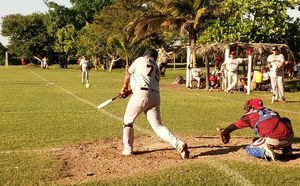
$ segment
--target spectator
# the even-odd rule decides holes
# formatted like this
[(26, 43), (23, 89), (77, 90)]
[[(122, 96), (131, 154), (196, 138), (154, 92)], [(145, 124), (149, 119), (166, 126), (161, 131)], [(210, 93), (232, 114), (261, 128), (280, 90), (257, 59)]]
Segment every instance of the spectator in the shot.
[(268, 64), (268, 66), (270, 69), (270, 76), (272, 91), (273, 94), (272, 99), (272, 103), (275, 102), (279, 102), (277, 101), (284, 103), (285, 101), (285, 94), (283, 85), (284, 79), (284, 66), (285, 60), (283, 54), (281, 54), (278, 47), (277, 46), (273, 46), (275, 47), (272, 47), (272, 54), (268, 56), (267, 60)]
[(21, 65), (26, 65), (26, 61), (24, 57), (22, 57), (21, 60)]
[(81, 80), (82, 78), (82, 84), (87, 83), (85, 84), (89, 84), (89, 77), (90, 63), (86, 56), (83, 56), (80, 61), (79, 65), (82, 73)]
[(190, 88), (191, 88), (193, 87), (192, 82), (194, 80), (198, 81), (197, 82), (197, 88), (200, 88), (201, 86), (201, 74), (202, 76), (201, 68), (195, 68), (197, 67), (191, 69), (191, 73)]
[(240, 64), (244, 61), (246, 61), (249, 59), (247, 58), (235, 58), (235, 52), (231, 52), (229, 57), (228, 59), (224, 61), (222, 65), (225, 71), (227, 84), (227, 88), (225, 88), (226, 93), (227, 92), (231, 92), (232, 89), (237, 86), (237, 82), (238, 80), (237, 76), (238, 66)]
[(41, 67), (44, 69), (46, 69), (46, 67), (49, 71), (48, 60), (48, 59), (45, 55), (43, 59), (42, 58)]

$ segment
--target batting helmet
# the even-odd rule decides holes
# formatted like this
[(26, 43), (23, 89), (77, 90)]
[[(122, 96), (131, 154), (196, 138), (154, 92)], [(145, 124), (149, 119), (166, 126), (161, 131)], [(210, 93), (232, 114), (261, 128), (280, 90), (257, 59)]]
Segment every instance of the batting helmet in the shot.
[(251, 99), (247, 101), (246, 102), (244, 106), (244, 110), (247, 112), (251, 111), (250, 110), (250, 109), (254, 109), (259, 110), (264, 108), (263, 103), (264, 102), (260, 99), (258, 98), (254, 98), (252, 99)]
[(158, 56), (158, 54), (157, 50), (153, 49), (148, 49), (144, 52), (143, 56), (148, 56), (154, 58), (155, 62)]

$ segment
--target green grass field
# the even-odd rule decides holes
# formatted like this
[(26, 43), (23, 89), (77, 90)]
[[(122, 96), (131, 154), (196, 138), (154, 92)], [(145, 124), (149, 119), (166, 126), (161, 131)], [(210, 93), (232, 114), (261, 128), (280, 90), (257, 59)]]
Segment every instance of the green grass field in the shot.
[[(37, 67), (13, 66), (15, 67), (0, 67), (0, 113), (0, 185), (57, 185), (53, 181), (62, 176), (60, 162), (50, 153), (46, 153), (48, 149), (52, 149), (99, 140), (121, 139), (122, 118), (128, 100), (116, 100), (105, 108), (105, 112), (96, 110), (96, 106), (107, 99), (116, 95), (122, 86), (124, 72), (119, 70), (111, 72), (94, 71), (90, 72), (91, 87), (87, 90), (81, 83), (80, 71), (74, 66), (68, 69), (61, 69), (55, 66), (48, 70), (44, 70)], [(249, 95), (237, 93), (229, 94), (222, 92), (209, 92), (204, 90), (174, 89), (170, 84), (179, 75), (185, 76), (185, 69), (168, 69), (165, 76), (161, 80), (161, 108), (162, 118), (166, 126), (179, 136), (216, 136), (216, 127), (225, 126), (240, 118), (243, 113), (243, 104), (248, 98), (258, 97), (262, 99), (267, 106), (292, 120), (295, 133), (295, 143), (300, 143), (299, 137), (300, 127), (300, 92), (286, 93), (287, 103), (283, 104), (277, 103), (271, 104), (271, 92), (254, 92)], [(270, 163), (258, 164), (254, 161), (247, 163), (236, 160), (221, 160), (214, 162), (209, 167), (206, 163), (189, 160), (184, 164), (177, 168), (164, 169), (154, 173), (139, 175), (122, 179), (102, 182), (92, 181), (81, 185), (300, 185), (300, 166), (280, 166)], [(219, 164), (240, 174), (246, 181), (241, 182), (238, 177), (221, 172), (215, 167)], [(250, 129), (236, 130), (232, 136), (254, 136)], [(138, 127), (151, 131), (145, 117), (138, 117)], [(137, 131), (136, 136), (144, 135), (143, 131)], [(299, 148), (295, 150), (299, 154)]]

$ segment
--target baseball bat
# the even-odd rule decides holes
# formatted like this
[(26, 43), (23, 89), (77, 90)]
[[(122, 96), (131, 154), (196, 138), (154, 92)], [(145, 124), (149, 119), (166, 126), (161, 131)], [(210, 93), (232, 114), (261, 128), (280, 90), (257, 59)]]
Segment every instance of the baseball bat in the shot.
[(35, 56), (32, 56), (40, 62), (42, 61), (42, 60)]
[(121, 96), (120, 95), (119, 93), (118, 95), (105, 101), (99, 105), (98, 104), (97, 109), (101, 109), (108, 105), (109, 104), (117, 98)]

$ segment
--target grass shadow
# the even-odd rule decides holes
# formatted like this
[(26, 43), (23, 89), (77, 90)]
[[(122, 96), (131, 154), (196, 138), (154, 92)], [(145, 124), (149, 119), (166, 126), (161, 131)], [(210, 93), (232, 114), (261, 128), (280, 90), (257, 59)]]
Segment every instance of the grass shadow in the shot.
[(154, 152), (165, 151), (176, 150), (173, 148), (162, 148), (160, 149), (147, 150), (139, 151), (134, 151), (133, 154), (136, 155), (141, 155)]
[(202, 152), (191, 157), (191, 159), (197, 158), (201, 156), (207, 156), (222, 155), (227, 154), (233, 152), (235, 152), (241, 149), (246, 147), (247, 145), (230, 146), (222, 146), (219, 145), (215, 146), (197, 146), (189, 147), (189, 149), (198, 148), (218, 148), (218, 149), (206, 151), (207, 152)]
[(293, 141), (294, 144), (296, 144), (300, 143), (300, 138), (294, 138)]
[(297, 149), (293, 148), (293, 154), (291, 155), (285, 156), (281, 154), (278, 155), (277, 160), (283, 162), (287, 162), (291, 160), (295, 160), (300, 158), (300, 149)]

